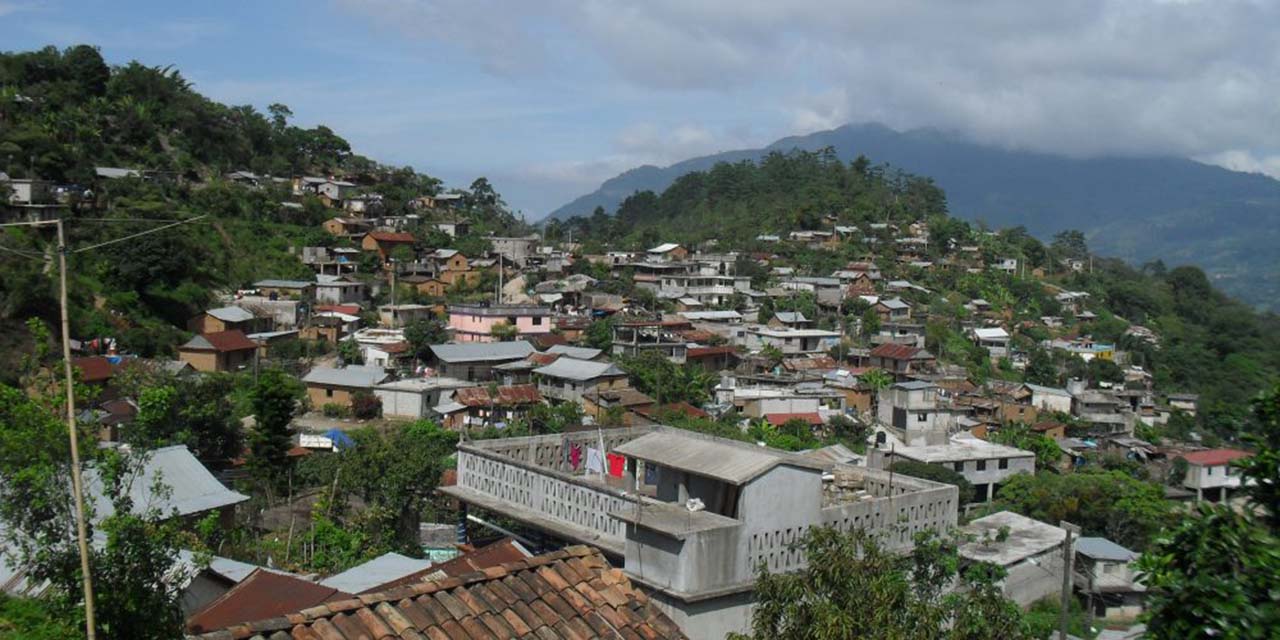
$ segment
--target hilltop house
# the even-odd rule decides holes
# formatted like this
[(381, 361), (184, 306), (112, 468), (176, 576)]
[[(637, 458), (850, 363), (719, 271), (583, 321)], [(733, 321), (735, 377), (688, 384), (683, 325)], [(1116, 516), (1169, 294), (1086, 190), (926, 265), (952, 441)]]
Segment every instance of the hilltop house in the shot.
[(533, 345), (523, 339), (512, 342), (503, 342), (444, 344), (430, 346), (433, 356), (432, 363), (439, 375), (471, 381), (487, 381), (494, 378), (493, 369), (497, 365), (523, 360), (535, 351)]
[(981, 562), (990, 563), (1003, 568), (1006, 574), (1000, 583), (1004, 595), (1024, 608), (1043, 598), (1057, 595), (1063, 587), (1065, 570), (1063, 548), (1067, 535), (1065, 530), (1009, 511), (1002, 511), (972, 521), (961, 529), (975, 539), (960, 546), (959, 554), (963, 562)]
[(868, 355), (868, 366), (881, 369), (893, 375), (897, 381), (906, 381), (913, 376), (930, 372), (936, 367), (936, 360), (933, 355), (924, 349), (891, 342), (879, 345), (870, 351)]
[(1243, 484), (1243, 479), (1238, 470), (1232, 467), (1232, 461), (1252, 456), (1250, 452), (1234, 449), (1212, 449), (1185, 453), (1180, 456), (1188, 462), (1188, 470), (1182, 484), (1186, 489), (1195, 491), (1197, 500), (1209, 499), (1215, 501), (1226, 500), (1232, 491), (1240, 488)]
[(550, 364), (533, 370), (533, 375), (540, 393), (546, 398), (563, 402), (581, 403), (583, 394), (592, 391), (606, 391), (627, 387), (627, 373), (612, 363), (581, 360), (563, 355)]
[(238, 330), (246, 334), (270, 330), (273, 324), (270, 318), (258, 318), (249, 310), (236, 306), (229, 306), (208, 310), (192, 319), (188, 323), (188, 330), (197, 333), (213, 333), (231, 330)]
[(455, 304), (448, 307), (448, 325), (456, 341), (463, 342), (491, 342), (496, 340), (492, 333), (495, 325), (504, 324), (515, 328), (519, 337), (531, 337), (552, 332), (551, 310), (545, 307), (530, 305), (505, 305)]
[(884, 298), (877, 301), (872, 307), (882, 323), (892, 322), (899, 323), (909, 320), (911, 316), (911, 304), (901, 299), (902, 298)]
[(383, 263), (388, 262), (395, 250), (400, 247), (407, 247), (411, 252), (415, 242), (413, 234), (404, 232), (373, 231), (366, 234), (361, 241), (361, 249), (367, 252), (376, 252)]
[(386, 380), (389, 377), (384, 368), (372, 366), (349, 366), (341, 368), (315, 367), (302, 378), (312, 407), (319, 408), (329, 404), (334, 404), (350, 408), (353, 395), (361, 392), (371, 394), (374, 386)]
[(940, 465), (951, 469), (963, 476), (974, 486), (974, 502), (990, 502), (993, 498), (998, 485), (1017, 473), (1035, 474), (1035, 453), (997, 444), (963, 434), (951, 437), (945, 444), (917, 446), (895, 446), (891, 449), (883, 446), (868, 449), (868, 464), (877, 468), (887, 469), (894, 461), (903, 460)]
[(205, 372), (230, 372), (251, 364), (259, 345), (247, 337), (242, 331), (233, 329), (224, 331), (198, 334), (182, 345), (178, 347), (179, 360), (192, 366), (195, 370)]

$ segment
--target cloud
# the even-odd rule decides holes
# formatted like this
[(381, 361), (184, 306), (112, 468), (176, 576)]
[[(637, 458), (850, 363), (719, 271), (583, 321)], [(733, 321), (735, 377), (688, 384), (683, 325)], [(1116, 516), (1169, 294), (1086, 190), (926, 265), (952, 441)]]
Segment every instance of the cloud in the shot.
[(1199, 157), (1242, 147), (1280, 150), (1280, 54), (1280, 3), (1246, 0), (1197, 1), (1109, 0), (1045, 3), (1016, 0), (906, 0), (888, 3), (878, 0), (707, 0), (695, 3), (680, 0), (558, 0), (497, 6), (488, 1), (347, 0), (343, 6), (418, 39), (448, 43), (481, 58), (495, 74), (538, 73), (555, 76), (605, 65), (610, 78), (647, 91), (697, 96), (714, 93), (729, 99), (773, 100), (792, 132), (805, 132), (853, 121), (878, 120), (899, 128), (933, 126), (961, 132), (979, 141), (1076, 155), (1170, 153)]

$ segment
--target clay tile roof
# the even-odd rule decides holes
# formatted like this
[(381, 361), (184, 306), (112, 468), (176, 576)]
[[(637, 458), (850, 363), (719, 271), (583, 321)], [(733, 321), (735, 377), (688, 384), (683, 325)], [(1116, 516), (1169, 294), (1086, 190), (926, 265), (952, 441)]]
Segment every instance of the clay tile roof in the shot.
[(535, 385), (529, 384), (519, 385), (501, 386), (497, 388), (497, 396), (491, 398), (487, 387), (473, 387), (457, 389), (455, 393), (455, 401), (465, 406), (472, 407), (483, 407), (492, 404), (504, 406), (539, 403), (542, 399)]
[(573, 545), (562, 550), (440, 580), (404, 586), (350, 600), (325, 603), (280, 617), (239, 625), (202, 636), (210, 640), (344, 638), (368, 638), (372, 640), (399, 638), (459, 638), (528, 637), (552, 640), (563, 638), (644, 638), (648, 640), (686, 639), (686, 635), (641, 591), (620, 571), (612, 568), (597, 549)]
[(1066, 425), (1060, 422), (1048, 421), (1042, 422), (1036, 424), (1031, 427), (1032, 430), (1038, 432), (1046, 432), (1054, 429), (1061, 428), (1065, 429)]
[(242, 331), (233, 329), (224, 331), (200, 334), (187, 343), (182, 347), (199, 350), (212, 350), (220, 352), (238, 351), (258, 348), (258, 344), (249, 339)]
[(674, 403), (665, 404), (659, 407), (652, 405), (633, 407), (632, 410), (647, 417), (652, 417), (665, 413), (679, 413), (691, 417), (702, 418), (706, 418), (710, 417), (708, 413), (689, 403), (684, 401)]
[(918, 348), (894, 343), (885, 343), (871, 350), (869, 354), (872, 357), (886, 358), (896, 360), (908, 360), (912, 358), (922, 350)]
[(776, 413), (766, 414), (765, 419), (772, 425), (776, 427), (796, 419), (801, 420), (811, 425), (822, 425), (823, 421), (821, 415), (815, 412), (809, 412), (807, 413)]
[(712, 347), (691, 347), (687, 349), (686, 358), (690, 358), (694, 359), (714, 356), (726, 354), (736, 354), (736, 350), (732, 347), (728, 346), (716, 346)]
[(488, 545), (447, 561), (438, 563), (421, 570), (362, 592), (366, 594), (382, 592), (393, 588), (463, 575), (497, 567), (509, 563), (525, 560), (531, 556), (523, 547), (513, 540), (508, 538)]
[(187, 622), (187, 630), (193, 633), (203, 633), (246, 623), (282, 616), (328, 602), (349, 599), (352, 595), (312, 582), (262, 569), (256, 569), (249, 576), (218, 598), (190, 617)]
[(114, 367), (106, 357), (100, 356), (72, 358), (72, 366), (80, 371), (82, 381), (87, 383), (102, 382), (110, 379), (114, 373)]
[(529, 355), (526, 359), (531, 363), (540, 366), (546, 366), (556, 361), (560, 356), (560, 354), (554, 353), (540, 353), (536, 352)]
[(1204, 466), (1221, 466), (1240, 458), (1250, 457), (1254, 454), (1245, 451), (1233, 449), (1211, 449), (1186, 453), (1181, 456), (1189, 463)]
[(415, 242), (414, 234), (402, 232), (384, 232), (377, 231), (368, 233), (368, 236), (373, 238), (376, 242), (403, 243), (411, 243)]

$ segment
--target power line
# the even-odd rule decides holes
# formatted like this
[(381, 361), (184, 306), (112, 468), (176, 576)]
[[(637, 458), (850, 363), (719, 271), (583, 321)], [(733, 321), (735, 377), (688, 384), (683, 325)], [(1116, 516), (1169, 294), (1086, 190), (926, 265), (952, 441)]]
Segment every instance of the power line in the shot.
[(0, 245), (0, 251), (4, 251), (28, 258), (39, 259), (46, 259), (45, 255), (39, 253), (16, 249)]
[(122, 242), (185, 224), (191, 223), (207, 217), (207, 215), (203, 215), (193, 218), (179, 221), (163, 226), (111, 240), (75, 249), (72, 253), (78, 253)]

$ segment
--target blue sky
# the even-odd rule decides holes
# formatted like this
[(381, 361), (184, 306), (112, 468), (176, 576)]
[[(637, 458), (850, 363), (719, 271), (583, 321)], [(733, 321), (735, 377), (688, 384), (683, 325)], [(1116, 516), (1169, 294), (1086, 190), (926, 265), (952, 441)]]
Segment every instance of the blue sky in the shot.
[(621, 171), (644, 163), (665, 164), (708, 152), (767, 144), (777, 138), (859, 121), (879, 121), (898, 128), (936, 125), (980, 141), (1075, 155), (1170, 153), (1195, 157), (1236, 168), (1280, 174), (1280, 74), (1279, 4), (1244, 0), (1093, 0), (1044, 4), (1014, 0), (880, 2), (873, 0), (718, 0), (690, 1), (550, 0), (535, 3), (488, 0), (362, 0), (169, 2), (0, 0), (0, 49), (13, 50), (91, 42), (113, 63), (173, 64), (206, 95), (231, 104), (287, 103), (301, 125), (325, 123), (352, 142), (357, 151), (384, 162), (409, 165), (460, 186), (486, 174), (513, 205), (534, 219)]

